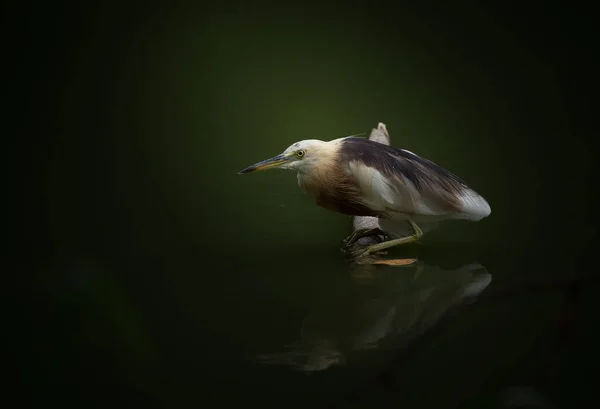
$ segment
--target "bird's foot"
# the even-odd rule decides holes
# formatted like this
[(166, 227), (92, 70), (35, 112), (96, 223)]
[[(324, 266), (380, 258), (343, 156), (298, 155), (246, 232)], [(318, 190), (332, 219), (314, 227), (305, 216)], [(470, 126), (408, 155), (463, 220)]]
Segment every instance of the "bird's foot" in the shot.
[(369, 228), (367, 229), (358, 229), (356, 230), (350, 235), (345, 239), (343, 241), (346, 246), (350, 246), (356, 242), (356, 241), (362, 237), (378, 234), (376, 235), (383, 235), (384, 233), (378, 228)]
[(352, 248), (346, 247), (346, 249), (342, 251), (351, 257), (352, 262), (356, 264), (367, 265), (373, 264), (377, 261), (388, 255), (388, 251), (378, 251), (370, 253), (370, 252), (364, 250), (364, 248)]
[(366, 256), (370, 254), (381, 254), (383, 250), (385, 250), (396, 246), (409, 244), (417, 242), (421, 236), (413, 235), (412, 236), (404, 237), (396, 239), (389, 240), (376, 244), (374, 244), (366, 248), (366, 249), (361, 256)]
[(414, 235), (389, 240), (376, 244), (370, 245), (365, 251), (362, 255), (366, 255), (376, 253), (386, 249), (401, 245), (418, 242), (423, 235), (422, 231), (413, 221), (409, 221), (410, 224), (414, 231)]

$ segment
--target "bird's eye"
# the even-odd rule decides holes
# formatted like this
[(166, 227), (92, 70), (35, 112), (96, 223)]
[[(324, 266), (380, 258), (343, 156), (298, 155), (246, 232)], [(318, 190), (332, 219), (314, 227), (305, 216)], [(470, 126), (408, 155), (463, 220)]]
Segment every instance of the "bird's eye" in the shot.
[(305, 151), (304, 150), (301, 150), (297, 151), (296, 155), (301, 158), (302, 157), (305, 155)]

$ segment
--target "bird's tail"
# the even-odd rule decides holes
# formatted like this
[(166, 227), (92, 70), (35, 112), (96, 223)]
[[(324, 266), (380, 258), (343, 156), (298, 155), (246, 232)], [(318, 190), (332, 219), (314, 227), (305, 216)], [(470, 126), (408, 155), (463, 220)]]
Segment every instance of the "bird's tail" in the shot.
[(467, 189), (461, 193), (460, 199), (462, 206), (462, 211), (458, 214), (456, 218), (474, 221), (478, 221), (489, 216), (491, 213), (491, 207), (484, 197), (471, 189)]

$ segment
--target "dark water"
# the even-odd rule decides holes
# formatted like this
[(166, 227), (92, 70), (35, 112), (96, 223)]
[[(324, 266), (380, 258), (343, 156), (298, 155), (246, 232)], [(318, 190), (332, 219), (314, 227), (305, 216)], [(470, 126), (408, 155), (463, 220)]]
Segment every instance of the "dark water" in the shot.
[[(95, 7), (25, 6), (14, 28), (12, 106), (20, 109), (7, 117), (17, 144), (6, 153), (15, 210), (8, 219), (18, 227), (12, 236), (15, 284), (4, 289), (15, 308), (7, 310), (17, 329), (10, 331), (22, 404), (103, 407), (128, 404), (138, 407), (224, 407), (230, 404), (269, 407), (321, 407), (488, 408), (527, 407), (564, 408), (589, 407), (596, 399), (589, 375), (598, 367), (596, 321), (598, 281), (593, 273), (593, 157), (589, 74), (596, 72), (585, 13), (548, 9), (542, 20), (537, 10), (415, 10), (384, 14), (378, 9), (298, 9), (276, 18), (274, 9), (195, 7), (113, 8), (104, 3)], [(297, 187), (295, 175), (281, 171), (239, 176), (236, 172), (305, 138), (329, 139), (369, 131), (381, 121), (387, 125), (393, 145), (409, 149), (455, 172), (489, 200), (493, 214), (479, 223), (448, 223), (416, 245), (392, 251), (391, 257), (418, 259), (411, 266), (354, 266), (340, 250), (341, 240), (351, 232), (351, 218), (317, 208)]]
[(215, 402), (226, 404), (242, 401), (275, 406), (362, 407), (393, 402), (410, 407), (505, 407), (512, 387), (533, 390), (520, 399), (540, 399), (565, 408), (589, 398), (585, 372), (596, 366), (593, 311), (597, 281), (585, 275), (580, 282), (570, 270), (550, 278), (547, 271), (530, 271), (526, 277), (513, 277), (503, 263), (488, 259), (486, 265), (457, 255), (435, 258), (443, 249), (420, 250), (421, 260), (411, 266), (349, 266), (335, 251), (283, 249), (251, 255), (215, 251), (211, 262), (201, 259), (207, 255), (187, 250), (170, 255), (121, 257), (118, 266), (109, 266), (91, 258), (74, 260), (57, 268), (40, 272), (28, 323), (32, 328), (32, 351), (20, 364), (35, 391), (34, 402), (59, 399), (103, 406), (122, 401), (168, 407), (190, 407)]

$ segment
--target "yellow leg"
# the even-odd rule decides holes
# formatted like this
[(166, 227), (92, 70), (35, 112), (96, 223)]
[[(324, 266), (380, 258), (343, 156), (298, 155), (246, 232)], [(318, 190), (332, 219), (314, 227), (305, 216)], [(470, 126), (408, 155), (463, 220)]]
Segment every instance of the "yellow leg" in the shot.
[(410, 243), (415, 242), (421, 238), (423, 234), (422, 230), (413, 222), (413, 221), (409, 221), (410, 224), (414, 231), (414, 234), (410, 236), (390, 240), (380, 243), (369, 246), (363, 254), (366, 255), (396, 246)]

